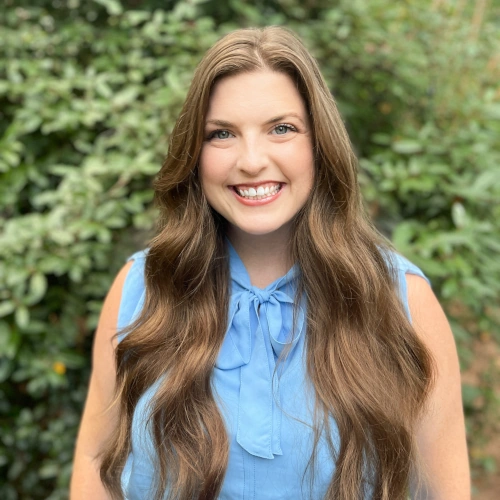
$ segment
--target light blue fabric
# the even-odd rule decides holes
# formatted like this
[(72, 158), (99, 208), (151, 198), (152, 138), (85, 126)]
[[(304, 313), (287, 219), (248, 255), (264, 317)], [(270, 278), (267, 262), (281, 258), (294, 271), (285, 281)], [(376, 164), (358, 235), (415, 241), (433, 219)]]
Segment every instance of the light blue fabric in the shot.
[[(228, 328), (213, 374), (213, 385), (218, 403), (225, 421), (230, 443), (229, 463), (219, 500), (322, 499), (334, 472), (334, 466), (325, 442), (319, 442), (315, 471), (311, 471), (307, 466), (312, 451), (313, 437), (312, 426), (313, 390), (306, 377), (304, 349), (305, 345), (305, 299), (301, 301), (294, 332), (292, 334), (292, 317), (298, 271), (296, 265), (284, 276), (263, 289), (252, 286), (247, 271), (233, 247), (228, 241), (231, 282)], [(148, 405), (159, 384), (160, 380), (142, 396), (135, 410), (131, 434), (131, 451), (122, 474), (122, 486), (127, 500), (150, 500), (153, 480), (154, 447), (147, 423)], [(145, 252), (139, 252), (131, 257), (134, 263), (128, 274), (124, 285), (118, 320), (119, 329), (124, 328), (137, 317), (144, 303), (144, 270)], [(405, 273), (412, 273), (427, 279), (419, 269), (401, 256), (393, 254), (391, 258), (399, 287), (402, 301), (408, 313)], [(333, 419), (331, 428), (333, 443), (338, 446), (337, 428)], [(277, 364), (277, 359), (285, 348), (286, 357)]]

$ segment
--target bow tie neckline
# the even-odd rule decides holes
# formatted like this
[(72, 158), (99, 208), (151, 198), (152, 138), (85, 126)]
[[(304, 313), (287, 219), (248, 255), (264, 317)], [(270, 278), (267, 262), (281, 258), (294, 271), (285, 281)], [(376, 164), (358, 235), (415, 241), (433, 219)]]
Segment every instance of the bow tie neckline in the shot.
[(296, 264), (286, 274), (263, 289), (251, 285), (249, 276), (244, 265), (231, 243), (227, 239), (231, 279), (231, 293), (227, 331), (215, 366), (222, 370), (240, 369), (240, 389), (238, 409), (237, 442), (252, 455), (269, 459), (282, 454), (281, 445), (281, 422), (282, 412), (280, 408), (279, 385), (273, 382), (277, 359), (286, 347), (289, 349), (285, 360), (280, 360), (280, 374), (286, 369), (292, 353), (303, 333), (305, 319), (302, 304), (299, 305), (295, 330), (292, 338), (294, 300), (296, 289), (296, 279), (300, 273)]

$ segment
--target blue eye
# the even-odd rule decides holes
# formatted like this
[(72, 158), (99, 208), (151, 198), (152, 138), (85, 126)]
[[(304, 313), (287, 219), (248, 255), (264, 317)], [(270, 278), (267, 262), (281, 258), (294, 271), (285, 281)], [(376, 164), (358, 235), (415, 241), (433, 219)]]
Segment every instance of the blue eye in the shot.
[(279, 124), (273, 129), (274, 133), (278, 135), (285, 135), (287, 132), (292, 131), (296, 131), (296, 130), (293, 126), (285, 124)]
[(215, 130), (209, 135), (208, 139), (213, 139), (213, 138), (221, 140), (227, 139), (233, 134), (230, 134), (230, 132), (226, 130)]

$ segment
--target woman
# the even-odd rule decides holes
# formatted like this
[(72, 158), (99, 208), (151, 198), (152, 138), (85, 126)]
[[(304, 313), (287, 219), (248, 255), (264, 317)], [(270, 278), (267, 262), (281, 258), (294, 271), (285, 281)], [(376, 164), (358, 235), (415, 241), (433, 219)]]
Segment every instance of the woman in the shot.
[(147, 253), (136, 253), (119, 274), (106, 299), (95, 341), (93, 371), (75, 456), (72, 498), (287, 499), (406, 499), (409, 491), (414, 499), (469, 499), (469, 480), (458, 363), (453, 338), (444, 315), (421, 271), (391, 250), (363, 215), (356, 175), (356, 161), (341, 119), (314, 59), (289, 31), (274, 27), (258, 30), (242, 30), (229, 34), (209, 50), (197, 68), (181, 114), (173, 131), (169, 152), (154, 186), (160, 212), (159, 229)]

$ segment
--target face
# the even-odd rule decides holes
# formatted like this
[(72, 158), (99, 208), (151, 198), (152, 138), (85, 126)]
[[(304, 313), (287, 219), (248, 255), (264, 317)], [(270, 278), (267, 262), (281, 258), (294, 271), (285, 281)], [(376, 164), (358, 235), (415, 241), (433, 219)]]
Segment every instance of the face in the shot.
[(304, 205), (310, 195), (313, 182), (314, 166), (310, 127), (304, 102), (290, 77), (281, 73), (269, 71), (257, 71), (224, 78), (215, 85), (211, 97), (205, 127), (205, 136), (199, 164), (200, 178), (204, 192), (210, 205), (227, 220), (231, 234), (262, 235), (289, 230), (293, 218)]

